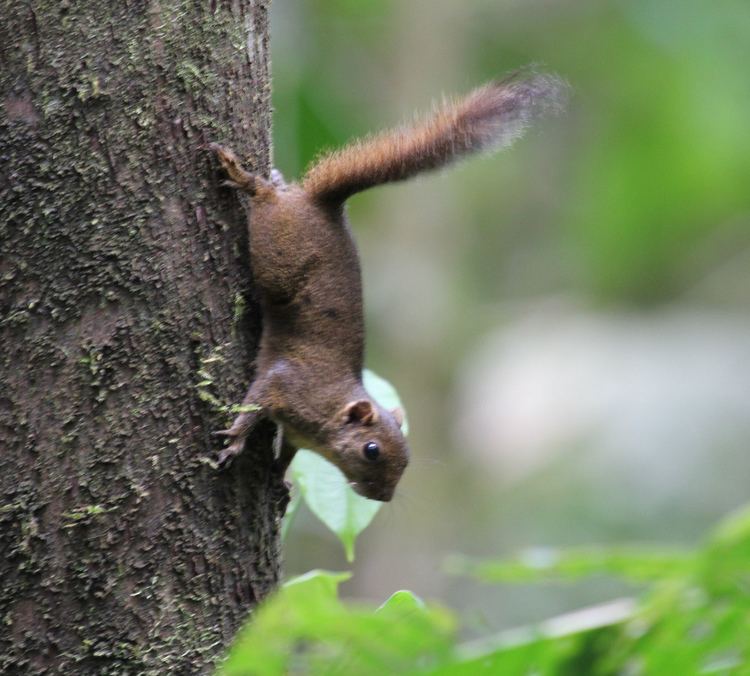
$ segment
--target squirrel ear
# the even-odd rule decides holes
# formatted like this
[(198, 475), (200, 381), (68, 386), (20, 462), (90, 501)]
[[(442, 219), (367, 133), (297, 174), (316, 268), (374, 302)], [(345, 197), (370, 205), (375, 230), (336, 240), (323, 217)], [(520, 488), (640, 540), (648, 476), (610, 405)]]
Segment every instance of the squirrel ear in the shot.
[(373, 424), (377, 419), (377, 413), (375, 408), (370, 400), (359, 400), (348, 403), (342, 410), (342, 416), (346, 423), (357, 422), (367, 425)]
[(390, 411), (393, 417), (399, 427), (403, 427), (404, 417), (405, 417), (403, 409), (398, 406)]

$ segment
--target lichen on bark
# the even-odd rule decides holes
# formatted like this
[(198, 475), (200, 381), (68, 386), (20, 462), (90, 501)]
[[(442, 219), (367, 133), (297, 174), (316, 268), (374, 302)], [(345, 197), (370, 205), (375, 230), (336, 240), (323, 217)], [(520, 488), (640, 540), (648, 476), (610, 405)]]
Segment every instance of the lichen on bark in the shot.
[[(219, 186), (221, 178), (202, 145), (213, 139), (233, 145), (258, 172), (268, 172), (270, 111), (267, 0), (88, 2), (33, 0), (28, 3), (4, 3), (0, 33), (0, 247), (0, 579), (0, 673), (205, 673), (223, 650), (250, 609), (277, 583), (279, 568), (278, 526), (287, 493), (271, 467), (271, 429), (261, 428), (234, 469), (219, 475), (207, 460), (218, 446), (209, 431), (225, 426), (231, 415), (199, 395), (206, 390), (221, 403), (239, 401), (250, 379), (260, 326), (249, 269), (245, 215), (235, 196)], [(198, 373), (210, 361), (210, 387)]]

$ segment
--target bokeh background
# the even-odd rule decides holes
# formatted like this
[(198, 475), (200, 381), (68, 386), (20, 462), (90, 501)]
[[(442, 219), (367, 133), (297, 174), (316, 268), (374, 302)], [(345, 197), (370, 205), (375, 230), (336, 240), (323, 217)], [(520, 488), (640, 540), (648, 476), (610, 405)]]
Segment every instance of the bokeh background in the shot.
[[(409, 413), (413, 459), (394, 502), (384, 507), (358, 543), (353, 579), (344, 587), (348, 596), (380, 601), (400, 587), (457, 608), (467, 626), (478, 633), (524, 623), (623, 594), (627, 589), (603, 580), (563, 586), (488, 588), (445, 574), (444, 562), (453, 551), (478, 556), (509, 555), (524, 547), (615, 543), (696, 544), (714, 520), (750, 498), (750, 5), (746, 0), (461, 0), (275, 0), (272, 19), (275, 163), (288, 177), (297, 177), (316, 154), (357, 136), (401, 122), (446, 94), (460, 93), (520, 66), (536, 63), (567, 78), (573, 90), (567, 114), (542, 123), (509, 151), (405, 184), (377, 189), (352, 199), (348, 210), (363, 254), (369, 366), (397, 386)], [(348, 569), (339, 544), (313, 517), (301, 511), (285, 546), (287, 575), (316, 568)]]

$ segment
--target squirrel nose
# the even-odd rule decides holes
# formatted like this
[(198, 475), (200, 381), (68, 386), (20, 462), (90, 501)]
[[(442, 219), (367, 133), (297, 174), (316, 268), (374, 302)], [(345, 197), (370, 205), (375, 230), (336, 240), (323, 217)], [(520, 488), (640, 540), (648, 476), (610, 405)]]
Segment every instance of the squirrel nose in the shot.
[(371, 496), (373, 500), (374, 499), (383, 502), (390, 502), (393, 497), (394, 493), (394, 487), (388, 487), (386, 488), (380, 488), (375, 495)]
[(355, 492), (369, 499), (384, 502), (390, 502), (393, 497), (395, 490), (395, 486), (384, 486), (374, 482), (349, 482)]

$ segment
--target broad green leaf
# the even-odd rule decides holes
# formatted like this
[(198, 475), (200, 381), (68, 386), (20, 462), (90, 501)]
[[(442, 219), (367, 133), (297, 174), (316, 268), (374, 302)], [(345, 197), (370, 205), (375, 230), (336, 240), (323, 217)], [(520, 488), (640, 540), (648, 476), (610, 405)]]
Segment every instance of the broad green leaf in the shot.
[(350, 574), (314, 570), (288, 581), (273, 597), (263, 603), (238, 634), (226, 660), (219, 668), (219, 673), (238, 676), (251, 673), (257, 676), (282, 674), (286, 673), (289, 657), (297, 636), (303, 636), (312, 632), (315, 622), (339, 606), (337, 595), (338, 584), (349, 578)]
[(369, 606), (342, 603), (336, 596), (337, 585), (346, 575), (316, 571), (289, 582), (261, 606), (254, 617), (241, 631), (219, 673), (229, 676), (251, 674), (258, 676), (294, 674), (355, 674), (359, 675), (404, 674), (422, 672), (452, 659), (453, 641), (453, 623), (449, 614), (438, 608), (427, 607), (407, 592), (398, 592), (377, 611)]
[(744, 505), (723, 518), (715, 528), (711, 539), (712, 547), (716, 548), (738, 546), (746, 546), (750, 541), (750, 505)]
[(306, 450), (299, 450), (291, 466), (292, 478), (304, 500), (313, 513), (334, 533), (338, 536), (344, 547), (348, 562), (354, 559), (354, 546), (357, 535), (367, 527), (379, 509), (382, 503), (364, 498), (352, 490), (340, 470), (316, 453)]
[(309, 597), (312, 593), (321, 600), (328, 600), (337, 598), (338, 587), (340, 583), (348, 580), (352, 577), (350, 572), (335, 572), (320, 570), (316, 569), (290, 579), (284, 583), (283, 587), (286, 591), (289, 598), (292, 599), (299, 594), (303, 594)]
[(655, 581), (686, 574), (695, 564), (695, 554), (678, 550), (616, 547), (560, 549), (539, 547), (525, 550), (514, 558), (476, 561), (461, 557), (454, 557), (447, 562), (446, 567), (449, 572), (471, 576), (486, 582), (521, 583), (563, 580), (572, 580), (599, 574), (621, 577), (639, 583)]
[(293, 523), (302, 501), (302, 495), (298, 489), (293, 489), (290, 500), (287, 506), (282, 523), (280, 536), (283, 542), (286, 538)]
[[(367, 499), (355, 493), (340, 470), (316, 453), (302, 449), (296, 455), (290, 467), (291, 475), (301, 497), (310, 509), (341, 541), (348, 561), (353, 561), (356, 537), (369, 525), (383, 503)], [(389, 410), (403, 407), (397, 393), (391, 384), (369, 370), (364, 370), (363, 375), (363, 384), (372, 397), (383, 407)], [(294, 504), (288, 511), (284, 526), (284, 535), (288, 529), (288, 525), (298, 505)], [(406, 434), (408, 426), (405, 416), (402, 430)]]
[(703, 585), (714, 594), (718, 596), (728, 596), (734, 599), (739, 599), (739, 592), (743, 591), (746, 599), (750, 593), (750, 506), (746, 505), (731, 513), (719, 522), (704, 549), (704, 554), (701, 564), (701, 573), (700, 578)]
[(620, 599), (613, 602), (588, 607), (544, 621), (536, 625), (509, 630), (496, 635), (464, 643), (458, 646), (456, 661), (432, 672), (434, 676), (472, 676), (476, 674), (501, 674), (505, 676), (536, 674), (547, 674), (554, 676), (594, 673), (577, 661), (578, 655), (585, 655), (590, 661), (604, 646), (608, 647), (620, 636), (624, 623), (633, 616), (635, 603), (632, 599)]
[(382, 604), (376, 611), (382, 613), (395, 620), (401, 617), (417, 612), (422, 612), (425, 608), (424, 602), (418, 597), (408, 590), (401, 590), (392, 594), (387, 601)]

